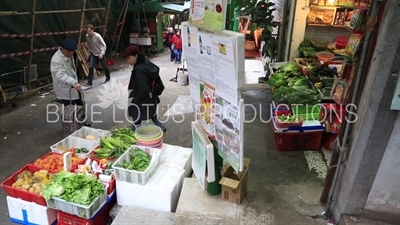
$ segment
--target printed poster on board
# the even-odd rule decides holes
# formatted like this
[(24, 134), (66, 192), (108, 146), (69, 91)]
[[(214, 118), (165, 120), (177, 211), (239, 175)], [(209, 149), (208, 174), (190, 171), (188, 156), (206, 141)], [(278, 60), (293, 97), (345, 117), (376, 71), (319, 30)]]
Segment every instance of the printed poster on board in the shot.
[(228, 2), (227, 0), (191, 0), (189, 15), (189, 25), (207, 28), (208, 29), (217, 31), (221, 31), (225, 29), (226, 13)]
[(200, 105), (198, 115), (199, 115), (198, 119), (199, 119), (200, 124), (206, 132), (209, 137), (214, 138), (215, 138), (215, 121), (214, 123), (215, 116), (214, 118), (215, 110), (215, 99), (216, 101), (215, 89), (214, 87), (206, 83), (201, 82), (200, 85)]
[(198, 50), (197, 49), (198, 45), (195, 38), (195, 34), (199, 30), (195, 27), (183, 25), (181, 31), (182, 40), (183, 48), (184, 61), (186, 62), (187, 69), (190, 82), (189, 89), (193, 107), (196, 111), (200, 104), (200, 75), (197, 64), (197, 54)]
[(231, 104), (230, 102), (219, 96), (216, 97), (215, 123), (215, 127), (216, 139), (218, 141), (219, 149), (219, 154), (228, 164), (232, 166), (234, 170), (238, 172), (242, 170), (242, 166), (243, 152), (241, 135), (243, 127), (242, 126), (242, 121), (241, 102), (236, 102), (236, 104)]

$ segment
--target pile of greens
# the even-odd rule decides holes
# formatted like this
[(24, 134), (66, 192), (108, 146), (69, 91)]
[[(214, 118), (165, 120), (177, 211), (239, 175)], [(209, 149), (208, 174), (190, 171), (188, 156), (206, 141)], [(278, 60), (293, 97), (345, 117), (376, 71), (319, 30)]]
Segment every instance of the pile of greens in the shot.
[(316, 56), (316, 52), (315, 48), (314, 48), (311, 40), (307, 38), (305, 38), (300, 44), (298, 50), (300, 53), (304, 55), (304, 57), (308, 58), (309, 57), (314, 57)]
[(151, 156), (142, 150), (138, 148), (135, 148), (135, 149), (130, 152), (129, 151), (130, 156), (130, 160), (128, 161), (123, 161), (119, 166), (125, 169), (129, 170), (133, 170), (141, 172), (143, 172), (149, 167), (151, 160)]
[(299, 68), (298, 67), (295, 63), (291, 62), (288, 63), (278, 68), (274, 74), (269, 78), (268, 83), (270, 87), (277, 88), (284, 86), (288, 86), (289, 81), (293, 78), (299, 77), (303, 77), (300, 72)]
[(317, 89), (310, 89), (306, 87), (302, 86), (297, 86), (299, 87), (281, 87), (275, 90), (272, 94), (272, 100), (277, 104), (304, 104), (302, 105), (311, 104), (318, 104), (319, 101), (321, 97), (320, 94)]
[(77, 174), (65, 171), (62, 171), (56, 174), (55, 174), (51, 182), (42, 189), (42, 195), (47, 201), (53, 197), (57, 197), (66, 201), (74, 203), (85, 206), (89, 206), (94, 200), (96, 198), (101, 195), (106, 194), (104, 185), (94, 176), (90, 176), (81, 174)]

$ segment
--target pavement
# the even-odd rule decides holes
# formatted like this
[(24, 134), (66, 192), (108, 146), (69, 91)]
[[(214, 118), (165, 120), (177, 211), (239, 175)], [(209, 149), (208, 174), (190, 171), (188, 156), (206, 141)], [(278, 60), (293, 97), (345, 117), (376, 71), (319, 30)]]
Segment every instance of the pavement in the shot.
[[(246, 121), (244, 129), (244, 148), (245, 156), (251, 159), (248, 181), (248, 192), (243, 203), (244, 211), (248, 218), (253, 218), (249, 224), (300, 225), (310, 225), (325, 224), (318, 216), (323, 210), (323, 206), (319, 202), (323, 182), (315, 170), (311, 170), (303, 152), (280, 152), (276, 149), (273, 130), (271, 124), (267, 122), (271, 102), (270, 91), (263, 89), (244, 91), (242, 96), (246, 104), (251, 104), (255, 107), (246, 107), (245, 114)], [(50, 151), (49, 147), (64, 138), (61, 122), (55, 120), (61, 109), (61, 105), (51, 102), (55, 97), (51, 92), (43, 97), (37, 95), (19, 102), (18, 106), (0, 115), (0, 149), (1, 153), (0, 170), (0, 181), (4, 180), (23, 166), (46, 154)], [(175, 76), (178, 65), (169, 61), (169, 52), (167, 51), (150, 59), (160, 67), (162, 79), (166, 88), (160, 99), (159, 112), (160, 119), (164, 122), (168, 130), (165, 135), (164, 142), (173, 145), (178, 145), (184, 147), (191, 147), (192, 143), (190, 122), (195, 118), (189, 101), (189, 86), (182, 86), (168, 80)], [(89, 119), (92, 123), (92, 127), (106, 130), (130, 125), (129, 119), (120, 108), (125, 103), (125, 88), (128, 84), (131, 68), (125, 62), (120, 60), (112, 69), (112, 82), (102, 84), (104, 77), (95, 80), (93, 88), (85, 90), (85, 99), (89, 106)], [(0, 191), (0, 225), (7, 225), (12, 224), (9, 220), (5, 191)]]

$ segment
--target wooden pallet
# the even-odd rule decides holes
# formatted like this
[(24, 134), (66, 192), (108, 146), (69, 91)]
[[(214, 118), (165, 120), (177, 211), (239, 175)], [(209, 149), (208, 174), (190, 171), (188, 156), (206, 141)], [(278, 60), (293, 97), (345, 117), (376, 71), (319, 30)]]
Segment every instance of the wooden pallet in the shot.
[[(79, 69), (81, 73), (80, 73), (83, 78), (87, 78), (89, 74), (89, 61), (88, 63), (89, 56), (89, 52), (88, 52), (85, 44), (80, 44), (76, 52), (78, 59), (78, 71)], [(94, 75), (99, 74), (99, 72), (95, 67), (94, 70)]]

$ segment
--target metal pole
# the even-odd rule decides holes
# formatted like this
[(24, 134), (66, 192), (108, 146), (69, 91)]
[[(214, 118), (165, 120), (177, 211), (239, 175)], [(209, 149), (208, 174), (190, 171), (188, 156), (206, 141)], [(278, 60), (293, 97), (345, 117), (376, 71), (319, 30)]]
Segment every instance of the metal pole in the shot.
[(104, 26), (105, 26), (103, 29), (103, 35), (102, 33), (103, 39), (104, 39), (107, 28), (107, 25), (109, 14), (111, 4), (111, 0), (109, 0), (108, 3), (106, 14)]
[(30, 52), (31, 50), (30, 55), (28, 67), (28, 86), (30, 90), (30, 88), (31, 68), (33, 56), (33, 49), (34, 51), (33, 45), (34, 41), (35, 23), (35, 16), (36, 0), (33, 0), (32, 10), (32, 14), (31, 35)]
[(292, 36), (293, 32), (293, 27), (295, 14), (296, 2), (295, 0), (289, 0), (290, 5), (289, 20), (287, 30), (288, 31), (287, 34), (285, 50), (285, 54), (284, 61), (289, 61), (291, 45)]
[(284, 54), (285, 40), (286, 28), (287, 24), (286, 26), (287, 19), (286, 21), (287, 10), (290, 9), (289, 1), (287, 0), (285, 0), (282, 14), (283, 14), (282, 18), (281, 25), (278, 29), (278, 49), (277, 60), (275, 61), (281, 62), (279, 61), (284, 61)]
[[(337, 165), (337, 168), (335, 172), (332, 191), (331, 191), (329, 200), (327, 208), (324, 215), (325, 218), (329, 218), (330, 210), (333, 200), (341, 166), (342, 164), (342, 160), (350, 131), (350, 123), (347, 123), (345, 129), (343, 138), (340, 142), (339, 157)], [(357, 73), (354, 89), (351, 100), (351, 105), (355, 104), (360, 86), (361, 81), (361, 77), (363, 73), (365, 67), (366, 55), (367, 55), (370, 42), (371, 34), (372, 36), (372, 31), (367, 31), (366, 33), (360, 60)], [(377, 16), (377, 12), (375, 12), (379, 7), (380, 3), (374, 0), (369, 14), (373, 16)], [(352, 121), (354, 112), (355, 111), (354, 107), (351, 107), (349, 115), (349, 121)]]
[[(238, 20), (239, 14), (239, 10), (235, 10), (234, 13), (234, 20), (233, 31), (238, 32), (239, 30), (239, 18)], [(231, 1), (235, 3), (235, 9), (236, 7), (236, 0), (233, 0)]]

